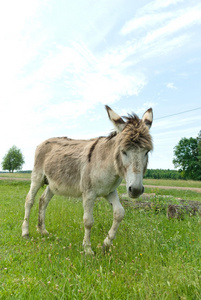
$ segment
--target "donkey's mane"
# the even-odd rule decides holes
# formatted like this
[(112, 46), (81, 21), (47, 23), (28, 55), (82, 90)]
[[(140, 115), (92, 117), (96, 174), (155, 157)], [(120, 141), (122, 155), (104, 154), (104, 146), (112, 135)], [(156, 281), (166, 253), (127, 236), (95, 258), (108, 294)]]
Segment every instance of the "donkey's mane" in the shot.
[[(150, 137), (149, 131), (145, 123), (134, 113), (130, 114), (127, 115), (129, 116), (126, 116), (122, 117), (126, 120), (125, 126), (122, 132), (122, 146), (126, 148), (133, 147), (138, 147), (145, 148), (148, 150), (152, 150), (153, 148), (151, 136)], [(113, 137), (117, 136), (118, 132), (114, 131), (107, 136), (107, 141), (111, 140)]]
[(126, 123), (130, 123), (135, 124), (140, 122), (141, 120), (138, 116), (137, 114), (133, 113), (129, 114), (127, 115), (129, 116), (123, 116), (123, 118), (128, 122)]
[(107, 141), (109, 141), (118, 134), (116, 131), (112, 131), (106, 138)]
[[(138, 118), (139, 119), (137, 115), (133, 113), (132, 114), (128, 114), (128, 116), (123, 116), (122, 118), (126, 119), (127, 121), (128, 122), (133, 119)], [(106, 138), (108, 142), (110, 140), (118, 134), (118, 132), (116, 131), (112, 131)]]
[(136, 114), (131, 114), (133, 115), (128, 115), (128, 117), (123, 117), (127, 120), (126, 125), (123, 131), (124, 132), (123, 143), (125, 148), (132, 146), (137, 147), (144, 148), (148, 150), (152, 150), (153, 148), (152, 139), (149, 130), (144, 121), (139, 118)]

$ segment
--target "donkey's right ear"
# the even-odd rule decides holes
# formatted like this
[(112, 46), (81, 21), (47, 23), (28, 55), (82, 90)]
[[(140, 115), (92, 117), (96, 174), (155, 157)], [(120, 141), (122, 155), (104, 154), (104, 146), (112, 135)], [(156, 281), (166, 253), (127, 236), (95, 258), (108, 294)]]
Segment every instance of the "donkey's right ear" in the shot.
[(121, 132), (124, 128), (125, 127), (125, 123), (123, 119), (110, 108), (109, 106), (105, 105), (105, 107), (107, 111), (109, 118), (112, 122), (114, 124), (115, 128), (118, 131), (116, 132)]
[(153, 113), (152, 108), (149, 108), (144, 114), (142, 118), (142, 119), (148, 128), (150, 129), (153, 121)]

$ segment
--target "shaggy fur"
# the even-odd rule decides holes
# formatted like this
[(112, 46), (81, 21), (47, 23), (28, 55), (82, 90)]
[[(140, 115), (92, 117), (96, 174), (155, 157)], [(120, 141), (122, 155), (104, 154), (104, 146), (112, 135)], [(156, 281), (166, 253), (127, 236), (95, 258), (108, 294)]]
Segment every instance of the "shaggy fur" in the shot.
[(120, 143), (122, 143), (122, 147), (125, 148), (133, 147), (140, 148), (144, 148), (148, 150), (149, 151), (153, 149), (152, 139), (148, 129), (145, 123), (141, 120), (139, 118), (136, 114), (134, 114), (124, 118), (127, 120), (126, 125), (123, 131), (122, 139)]

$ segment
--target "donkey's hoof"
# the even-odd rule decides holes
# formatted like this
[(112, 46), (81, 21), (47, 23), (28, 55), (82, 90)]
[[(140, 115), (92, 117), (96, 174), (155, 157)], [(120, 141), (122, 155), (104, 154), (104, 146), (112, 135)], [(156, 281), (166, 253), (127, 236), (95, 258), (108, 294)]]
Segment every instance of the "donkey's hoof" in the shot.
[(47, 230), (43, 230), (41, 234), (43, 235), (47, 235), (48, 237), (49, 233)]
[(110, 246), (109, 245), (105, 245), (103, 242), (102, 251), (104, 255), (108, 252), (109, 252)]
[(37, 231), (42, 235), (49, 235), (49, 233), (46, 229), (42, 229), (39, 227), (37, 227)]
[(90, 248), (92, 247), (87, 247), (84, 249), (85, 255), (94, 255), (94, 251)]

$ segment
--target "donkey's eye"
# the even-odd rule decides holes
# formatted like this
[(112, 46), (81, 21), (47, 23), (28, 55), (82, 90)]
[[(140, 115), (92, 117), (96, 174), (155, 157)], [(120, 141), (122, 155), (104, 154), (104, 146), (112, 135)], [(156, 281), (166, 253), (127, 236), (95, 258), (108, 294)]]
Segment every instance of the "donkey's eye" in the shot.
[(121, 151), (123, 155), (127, 156), (127, 155), (126, 151), (123, 150)]
[(145, 155), (146, 157), (148, 155), (149, 151), (147, 151)]

